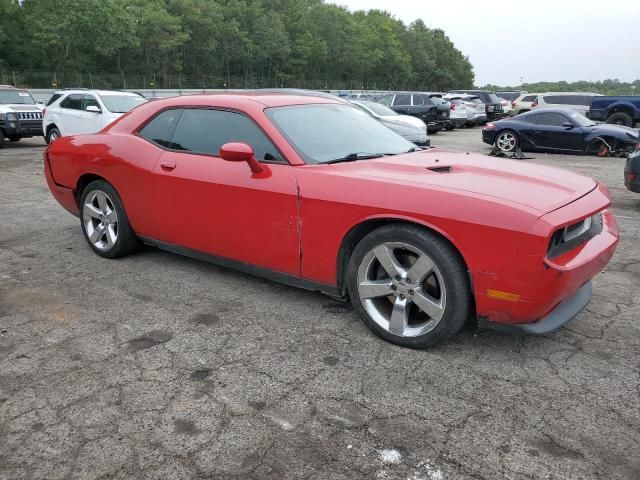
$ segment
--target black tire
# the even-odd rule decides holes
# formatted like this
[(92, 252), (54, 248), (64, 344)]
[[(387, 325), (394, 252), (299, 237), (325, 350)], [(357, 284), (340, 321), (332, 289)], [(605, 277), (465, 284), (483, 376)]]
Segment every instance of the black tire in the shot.
[(9, 139), (11, 142), (16, 142), (20, 141), (22, 137), (18, 136), (10, 136)]
[[(420, 349), (430, 347), (444, 341), (457, 333), (469, 318), (472, 310), (472, 297), (467, 269), (459, 253), (446, 241), (436, 234), (420, 227), (402, 224), (391, 224), (374, 230), (362, 239), (355, 248), (349, 260), (347, 272), (347, 284), (350, 297), (355, 310), (361, 315), (366, 325), (377, 335), (385, 340), (400, 346)], [(446, 293), (445, 307), (442, 317), (434, 328), (426, 333), (418, 336), (404, 336), (393, 334), (374, 321), (367, 311), (359, 294), (358, 283), (358, 271), (365, 258), (375, 247), (390, 242), (401, 242), (412, 246), (420, 250), (430, 257), (439, 271), (444, 282)]]
[(5, 138), (3, 130), (0, 129), (0, 148), (2, 148), (4, 143)]
[(632, 117), (628, 114), (624, 112), (618, 112), (611, 115), (607, 118), (607, 124), (615, 124), (624, 126), (629, 127), (633, 127), (633, 121)]
[[(56, 127), (52, 127), (54, 128), (49, 129), (45, 137), (45, 140), (47, 144), (49, 144), (56, 139), (61, 137), (61, 133), (59, 129)], [(56, 137), (52, 141), (52, 136)]]
[[(130, 224), (123, 205), (118, 193), (109, 183), (103, 180), (96, 180), (91, 182), (84, 188), (80, 197), (80, 218), (82, 230), (86, 240), (91, 249), (98, 255), (105, 258), (118, 258), (129, 254), (136, 250), (139, 245), (139, 241)], [(87, 221), (88, 217), (85, 214), (85, 205), (88, 196), (96, 192), (100, 192), (105, 193), (117, 216), (117, 237), (112, 246), (108, 246), (104, 248), (100, 248), (92, 242), (87, 231)]]
[(453, 126), (449, 126), (445, 127), (446, 132), (447, 131), (451, 131), (455, 129), (456, 127), (456, 125), (451, 125)]

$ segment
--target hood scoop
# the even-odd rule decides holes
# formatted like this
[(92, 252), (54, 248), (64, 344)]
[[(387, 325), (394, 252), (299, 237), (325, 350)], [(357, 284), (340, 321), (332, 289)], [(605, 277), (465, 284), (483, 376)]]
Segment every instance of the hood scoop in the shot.
[(453, 170), (451, 166), (435, 166), (433, 167), (426, 167), (426, 169), (437, 173), (449, 173)]

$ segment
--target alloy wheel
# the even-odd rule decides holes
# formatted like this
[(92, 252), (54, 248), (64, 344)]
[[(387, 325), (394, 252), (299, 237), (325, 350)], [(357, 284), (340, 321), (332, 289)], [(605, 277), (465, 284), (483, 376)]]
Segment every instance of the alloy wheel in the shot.
[(402, 337), (415, 337), (423, 335), (433, 330), (444, 316), (446, 303), (446, 289), (442, 275), (430, 256), (414, 246), (399, 242), (385, 242), (370, 250), (364, 257), (358, 269), (358, 292), (361, 302), (371, 319), (387, 332)]
[(504, 152), (510, 152), (514, 150), (517, 144), (516, 138), (514, 134), (510, 132), (504, 132), (499, 135), (496, 141), (496, 144), (499, 149)]
[(97, 248), (101, 250), (110, 250), (115, 244), (118, 237), (118, 217), (113, 202), (106, 193), (100, 190), (92, 190), (85, 198), (83, 209), (83, 218), (86, 234), (89, 241)]

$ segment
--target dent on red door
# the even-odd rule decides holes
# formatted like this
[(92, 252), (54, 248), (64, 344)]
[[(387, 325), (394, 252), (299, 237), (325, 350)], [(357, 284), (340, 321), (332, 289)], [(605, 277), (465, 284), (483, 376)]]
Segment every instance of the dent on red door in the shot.
[(297, 186), (293, 169), (290, 165), (278, 164), (263, 164), (264, 171), (254, 175), (246, 163), (229, 162), (217, 157), (176, 152), (164, 152), (159, 159), (154, 170), (154, 183), (156, 210), (148, 213), (155, 218), (155, 228), (151, 236), (157, 240), (273, 270), (294, 275), (300, 275), (300, 260), (298, 226)]

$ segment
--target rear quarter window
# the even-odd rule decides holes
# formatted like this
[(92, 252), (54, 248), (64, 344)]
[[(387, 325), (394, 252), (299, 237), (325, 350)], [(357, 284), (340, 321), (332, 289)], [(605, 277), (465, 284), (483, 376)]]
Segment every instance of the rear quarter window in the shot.
[(46, 106), (49, 106), (55, 102), (60, 98), (62, 97), (62, 94), (53, 94), (47, 103)]
[(172, 138), (179, 120), (182, 114), (182, 109), (171, 109), (163, 112), (157, 115), (139, 131), (138, 135), (156, 144), (165, 148), (172, 148)]

